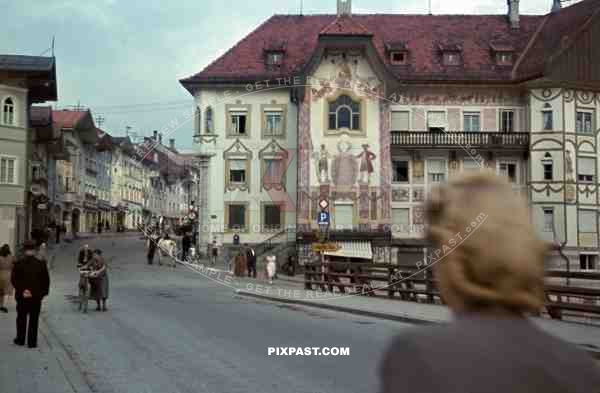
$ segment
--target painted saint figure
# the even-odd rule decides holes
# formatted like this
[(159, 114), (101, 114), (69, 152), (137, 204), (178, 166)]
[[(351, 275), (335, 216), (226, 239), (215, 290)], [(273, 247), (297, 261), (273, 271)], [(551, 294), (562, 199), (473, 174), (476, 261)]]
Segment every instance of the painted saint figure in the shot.
[(359, 169), (362, 182), (368, 184), (370, 179), (370, 175), (374, 172), (373, 161), (377, 156), (369, 150), (370, 146), (367, 144), (362, 144), (363, 150), (359, 155), (355, 157), (360, 159), (360, 165)]
[(323, 143), (321, 146), (320, 152), (315, 155), (315, 157), (317, 160), (317, 175), (320, 183), (327, 183), (329, 180), (329, 166), (328, 162), (329, 158), (329, 153), (326, 149), (326, 147)]
[(574, 181), (574, 172), (572, 155), (570, 150), (566, 150), (566, 156), (565, 160), (566, 160), (567, 181)]

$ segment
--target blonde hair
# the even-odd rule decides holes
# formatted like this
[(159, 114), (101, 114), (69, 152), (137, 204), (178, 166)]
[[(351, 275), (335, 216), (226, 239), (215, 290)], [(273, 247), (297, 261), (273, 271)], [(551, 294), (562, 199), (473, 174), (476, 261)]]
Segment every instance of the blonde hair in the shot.
[(443, 252), (443, 257), (434, 267), (442, 296), (451, 308), (471, 310), (500, 309), (520, 313), (539, 310), (543, 303), (544, 273), (543, 260), (548, 246), (538, 239), (529, 218), (529, 212), (525, 200), (517, 195), (506, 180), (490, 173), (460, 174), (446, 184), (433, 189), (426, 209), (428, 222), (429, 237), (439, 249), (452, 244), (457, 246), (449, 252)]

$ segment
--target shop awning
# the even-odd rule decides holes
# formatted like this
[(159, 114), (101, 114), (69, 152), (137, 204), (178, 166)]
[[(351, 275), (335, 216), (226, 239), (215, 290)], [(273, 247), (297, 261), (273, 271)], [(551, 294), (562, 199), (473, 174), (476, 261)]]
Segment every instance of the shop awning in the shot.
[(333, 252), (329, 251), (324, 252), (324, 255), (352, 258), (367, 259), (372, 259), (373, 255), (372, 253), (371, 242), (367, 241), (340, 241), (334, 243), (339, 247), (338, 251)]

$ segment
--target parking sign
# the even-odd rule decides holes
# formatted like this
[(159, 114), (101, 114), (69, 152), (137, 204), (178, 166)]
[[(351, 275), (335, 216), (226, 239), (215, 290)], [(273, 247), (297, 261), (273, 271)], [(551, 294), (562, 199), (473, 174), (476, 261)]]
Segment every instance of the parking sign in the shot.
[(318, 216), (317, 221), (319, 225), (328, 225), (330, 222), (330, 216), (328, 212), (326, 211), (322, 211), (318, 213)]

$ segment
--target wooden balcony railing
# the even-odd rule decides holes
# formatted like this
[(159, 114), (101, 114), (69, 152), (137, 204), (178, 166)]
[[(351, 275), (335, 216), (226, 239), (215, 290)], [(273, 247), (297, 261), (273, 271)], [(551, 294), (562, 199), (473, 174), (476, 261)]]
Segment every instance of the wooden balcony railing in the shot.
[(391, 140), (392, 147), (416, 147), (435, 148), (460, 147), (460, 146), (515, 149), (527, 149), (529, 146), (529, 133), (521, 132), (504, 133), (498, 132), (468, 132), (462, 131), (430, 132), (428, 131), (420, 132), (391, 131), (392, 142)]

